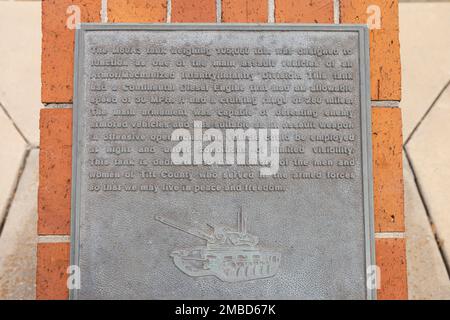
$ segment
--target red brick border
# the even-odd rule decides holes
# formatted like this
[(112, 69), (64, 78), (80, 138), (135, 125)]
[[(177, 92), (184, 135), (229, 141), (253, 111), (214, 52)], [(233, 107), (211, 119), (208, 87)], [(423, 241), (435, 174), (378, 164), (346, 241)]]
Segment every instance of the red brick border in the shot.
[(405, 232), (404, 219), (404, 199), (403, 176), (402, 151), (402, 127), (401, 110), (398, 108), (390, 108), (378, 107), (372, 109), (372, 136), (373, 154), (374, 200), (375, 232)]
[(275, 22), (280, 23), (333, 23), (334, 19), (334, 0), (329, 0), (275, 0)]
[(38, 235), (66, 235), (70, 234), (71, 183), (72, 169), (72, 109), (42, 109), (40, 115), (40, 150), (39, 173), (38, 206)]
[(171, 22), (216, 22), (216, 0), (172, 0), (172, 15)]
[(67, 268), (69, 264), (70, 248), (70, 243), (39, 243), (37, 249), (37, 263), (36, 286), (36, 298), (40, 300), (59, 300), (68, 299), (67, 278)]
[[(72, 114), (70, 109), (43, 109), (40, 115), (41, 140), (38, 235), (70, 235), (71, 152), (71, 134)], [(401, 109), (376, 107), (372, 109), (375, 228), (378, 233), (404, 232), (401, 117)], [(81, 10), (81, 22), (100, 22), (101, 0), (42, 0), (42, 26), (43, 34), (42, 57), (42, 102), (47, 103), (67, 103), (72, 101), (73, 57), (73, 30), (66, 29), (67, 16), (66, 10), (69, 5), (78, 5)], [(382, 28), (371, 31), (371, 58), (372, 100), (400, 100), (401, 92), (400, 59), (398, 33), (398, 0), (340, 0), (340, 22), (345, 23), (365, 23), (369, 16), (367, 9), (369, 5), (379, 5), (382, 15)], [(377, 262), (381, 269), (381, 288), (378, 293), (379, 299), (407, 299), (405, 238), (377, 238), (376, 242)], [(39, 243), (38, 248), (37, 299), (67, 299), (67, 294), (65, 270), (69, 262), (69, 243)], [(334, 0), (274, 0), (275, 8), (274, 15), (275, 23), (332, 23), (334, 19)], [(110, 22), (166, 22), (167, 8), (165, 0), (108, 0), (108, 16)], [(221, 0), (223, 22), (267, 22), (269, 17), (267, 0)], [(216, 0), (171, 0), (171, 22), (216, 22)]]
[(112, 23), (135, 22), (133, 23), (160, 22), (166, 22), (167, 12), (167, 0), (155, 0), (151, 1), (143, 0), (108, 0), (108, 21)]
[[(101, 0), (42, 0), (42, 57), (41, 76), (42, 80), (41, 98), (43, 103), (66, 103), (72, 101), (73, 91), (73, 68), (74, 46), (74, 29), (70, 29), (66, 26), (74, 24), (73, 18), (77, 8), (79, 8), (81, 22), (100, 22)], [(68, 8), (71, 6), (76, 6), (73, 11)]]
[(376, 10), (374, 6), (378, 6), (380, 10), (381, 28), (371, 30), (370, 34), (371, 76), (371, 88), (373, 100), (395, 100), (399, 101), (401, 98), (401, 72), (400, 55), (399, 32), (398, 0), (340, 0), (341, 5), (340, 9), (341, 23), (351, 23), (366, 24), (369, 18), (374, 16)]
[(378, 291), (378, 300), (404, 300), (408, 298), (407, 278), (406, 257), (406, 244), (405, 239), (397, 238), (392, 238), (390, 239), (376, 239), (376, 258), (377, 264), (380, 268), (381, 283), (381, 287)]
[(222, 22), (249, 23), (261, 23), (268, 22), (268, 0), (222, 0)]

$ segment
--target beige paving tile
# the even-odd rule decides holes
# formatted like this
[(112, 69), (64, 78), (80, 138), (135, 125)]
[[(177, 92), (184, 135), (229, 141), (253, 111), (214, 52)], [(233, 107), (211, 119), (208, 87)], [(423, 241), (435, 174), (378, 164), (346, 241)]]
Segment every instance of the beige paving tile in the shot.
[(402, 87), (403, 95), (402, 100), (404, 136), (405, 140), (437, 96), (440, 91), (450, 79), (450, 2), (430, 3), (418, 2), (414, 3), (401, 3), (399, 8), (400, 18), (400, 36), (402, 67)]
[(0, 107), (0, 188), (0, 220), (2, 222), (7, 204), (16, 182), (17, 175), (19, 171), (26, 148), (26, 144), (13, 125), (10, 119), (5, 114)]
[(437, 245), (424, 207), (416, 186), (412, 172), (408, 162), (404, 160), (405, 203), (406, 244), (407, 256), (408, 282), (408, 295), (410, 299), (450, 299), (450, 281), (443, 261)]
[(16, 193), (11, 207), (2, 233), (0, 237), (0, 299), (35, 299), (35, 276), (37, 232), (37, 205), (38, 167), (39, 153), (37, 149), (33, 149), (30, 153)]
[(27, 2), (11, 2), (0, 2), (0, 97), (0, 101), (31, 143), (38, 145), (39, 137), (39, 124), (38, 124), (40, 104), (40, 69), (41, 47), (41, 22), (40, 2), (33, 1)]
[(410, 156), (412, 166), (415, 172), (426, 203), (430, 214), (435, 224), (437, 233), (442, 242), (443, 249), (447, 258), (450, 258), (450, 214), (449, 210), (450, 192), (450, 101), (450, 86), (433, 108), (414, 135), (406, 147)]

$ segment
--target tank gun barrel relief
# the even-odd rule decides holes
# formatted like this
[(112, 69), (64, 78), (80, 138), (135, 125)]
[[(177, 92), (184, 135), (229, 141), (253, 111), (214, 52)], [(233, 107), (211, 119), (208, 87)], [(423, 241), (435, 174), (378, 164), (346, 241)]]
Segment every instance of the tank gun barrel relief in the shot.
[(247, 233), (247, 220), (242, 210), (238, 213), (237, 230), (224, 226), (209, 226), (212, 232), (207, 232), (200, 229), (189, 226), (185, 226), (168, 218), (158, 215), (154, 216), (156, 220), (166, 225), (206, 241), (206, 245), (187, 249), (179, 249), (172, 251), (171, 256), (176, 267), (186, 274), (193, 277), (214, 276), (225, 282), (236, 282), (260, 279), (272, 277), (278, 272), (281, 259), (281, 255), (278, 251), (263, 249), (256, 245), (259, 241), (258, 237)]

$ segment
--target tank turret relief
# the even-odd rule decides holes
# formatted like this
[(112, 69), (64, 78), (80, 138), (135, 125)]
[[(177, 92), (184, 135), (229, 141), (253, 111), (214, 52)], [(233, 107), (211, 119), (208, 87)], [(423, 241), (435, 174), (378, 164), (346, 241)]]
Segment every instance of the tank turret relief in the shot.
[(186, 274), (193, 277), (214, 276), (225, 282), (235, 282), (253, 280), (267, 278), (274, 276), (278, 271), (281, 259), (281, 255), (278, 251), (263, 249), (257, 246), (259, 241), (258, 237), (247, 232), (247, 220), (241, 209), (238, 215), (237, 230), (226, 226), (214, 226), (208, 225), (211, 231), (207, 232), (197, 228), (182, 225), (168, 218), (158, 215), (154, 218), (164, 224), (206, 241), (206, 245), (187, 249), (180, 249), (172, 251), (171, 256), (176, 267)]

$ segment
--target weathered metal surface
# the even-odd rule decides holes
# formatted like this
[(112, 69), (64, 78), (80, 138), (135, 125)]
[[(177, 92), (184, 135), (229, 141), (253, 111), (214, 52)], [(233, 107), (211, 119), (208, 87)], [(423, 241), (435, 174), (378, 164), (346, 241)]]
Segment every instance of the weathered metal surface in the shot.
[[(72, 290), (72, 298), (195, 299), (321, 299), (356, 299), (373, 298), (373, 290), (367, 287), (367, 268), (373, 262), (370, 132), (367, 33), (364, 27), (359, 26), (121, 25), (87, 25), (77, 31), (74, 146), (72, 262), (81, 269), (81, 288)], [(208, 132), (224, 137), (223, 144), (227, 143), (227, 129), (255, 130), (276, 141), (275, 129), (279, 129), (279, 159), (241, 163), (232, 162), (225, 155), (209, 166), (203, 149), (208, 143)], [(170, 153), (179, 141), (170, 141), (173, 131), (183, 127), (194, 139), (187, 164), (175, 165)], [(261, 139), (257, 143), (257, 160), (265, 144)]]

